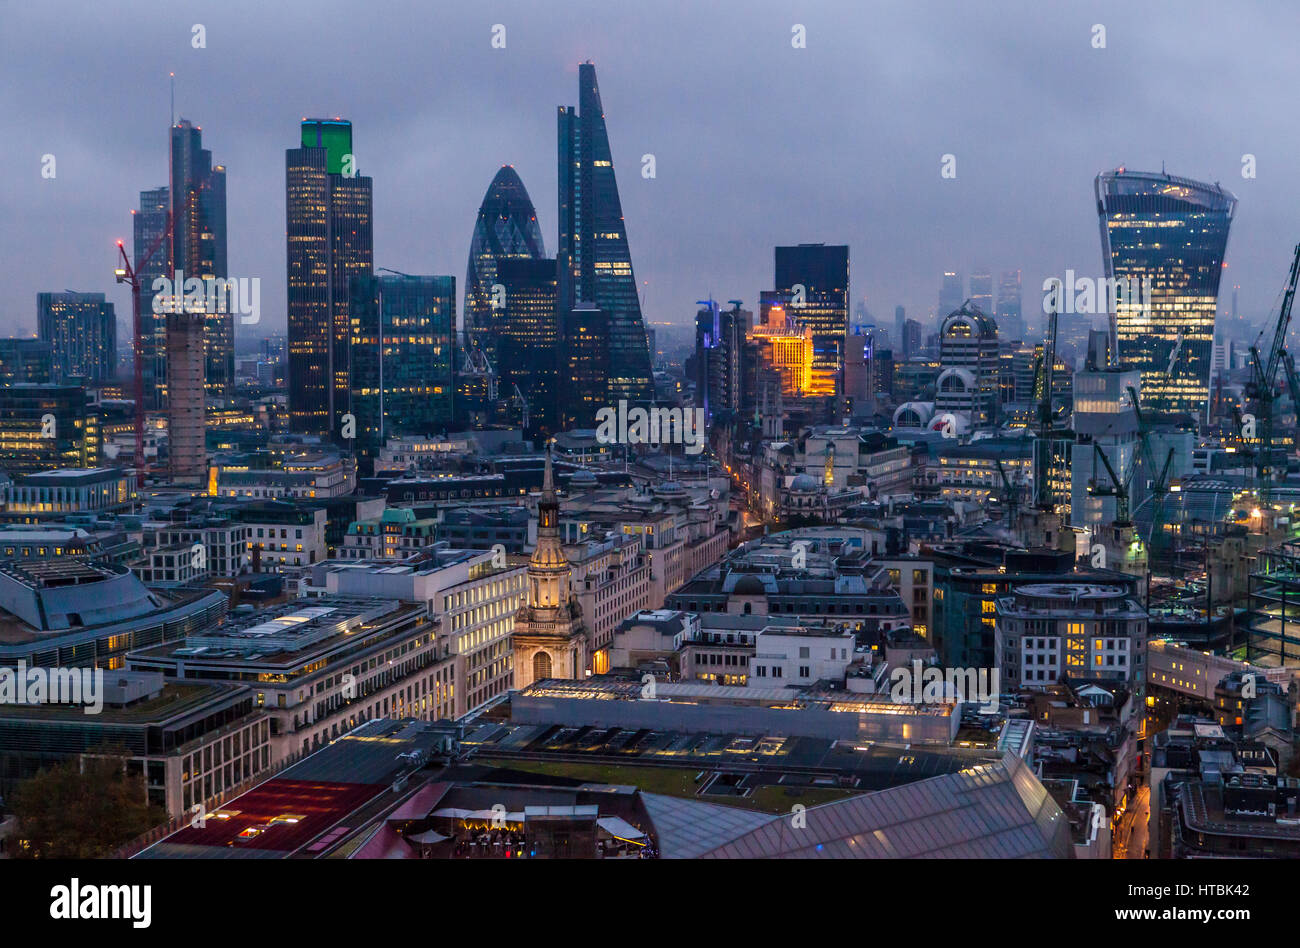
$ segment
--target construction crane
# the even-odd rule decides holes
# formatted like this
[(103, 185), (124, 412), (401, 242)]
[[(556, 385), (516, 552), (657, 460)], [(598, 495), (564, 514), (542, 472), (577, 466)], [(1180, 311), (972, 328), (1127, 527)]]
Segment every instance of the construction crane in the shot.
[[(1095, 496), (1114, 496), (1116, 500), (1116, 511), (1114, 526), (1124, 528), (1131, 526), (1129, 483), (1134, 469), (1131, 465), (1127, 478), (1119, 478), (1106, 453), (1094, 439), (1094, 475), (1088, 482), (1088, 492)], [(1110, 479), (1110, 484), (1106, 486), (1097, 485), (1095, 461), (1100, 460)]]
[(136, 467), (136, 487), (143, 486), (145, 463), (143, 441), (144, 418), (143, 373), (143, 350), (140, 279), (138, 271), (146, 267), (165, 239), (170, 235), (172, 222), (170, 207), (167, 212), (165, 225), (146, 251), (142, 259), (137, 259), (134, 267), (126, 254), (123, 240), (117, 240), (120, 264), (115, 270), (116, 283), (129, 284), (132, 297), (134, 373), (134, 460)]
[(1140, 456), (1149, 481), (1148, 485), (1150, 492), (1148, 499), (1152, 504), (1152, 523), (1147, 542), (1149, 563), (1153, 570), (1164, 547), (1164, 509), (1165, 497), (1169, 490), (1169, 477), (1175, 452), (1172, 445), (1168, 450), (1163, 466), (1157, 467), (1151, 442), (1151, 431), (1147, 417), (1141, 412), (1137, 391), (1130, 385), (1128, 390), (1139, 425)]
[(1297, 243), (1267, 357), (1262, 355), (1257, 345), (1250, 346), (1252, 376), (1246, 387), (1246, 396), (1253, 402), (1258, 448), (1255, 459), (1257, 490), (1262, 508), (1267, 509), (1271, 494), (1271, 483), (1274, 479), (1273, 460), (1272, 427), (1274, 403), (1278, 395), (1277, 374), (1283, 363), (1285, 338), (1290, 322), (1292, 306), (1300, 273), (1300, 244)]

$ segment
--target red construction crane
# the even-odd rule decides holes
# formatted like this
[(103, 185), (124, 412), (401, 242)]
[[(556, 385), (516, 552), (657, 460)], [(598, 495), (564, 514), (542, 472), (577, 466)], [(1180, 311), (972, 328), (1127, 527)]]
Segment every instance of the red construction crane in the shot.
[(143, 374), (143, 349), (140, 282), (137, 269), (146, 266), (171, 230), (171, 214), (168, 210), (166, 225), (150, 246), (142, 259), (138, 259), (134, 268), (126, 254), (123, 240), (116, 241), (121, 264), (115, 269), (116, 283), (127, 283), (131, 287), (133, 318), (134, 390), (134, 459), (136, 467), (136, 487), (143, 486), (145, 463), (143, 441), (144, 419)]

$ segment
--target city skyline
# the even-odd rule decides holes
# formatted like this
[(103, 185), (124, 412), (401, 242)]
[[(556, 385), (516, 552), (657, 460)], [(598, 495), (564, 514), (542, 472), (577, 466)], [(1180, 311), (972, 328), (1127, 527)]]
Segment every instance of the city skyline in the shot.
[[(1090, 185), (1097, 172), (1125, 164), (1224, 184), (1242, 201), (1228, 260), (1242, 312), (1257, 321), (1274, 299), (1287, 247), (1295, 240), (1279, 215), (1300, 196), (1300, 182), (1281, 171), (1290, 146), (1257, 110), (1238, 114), (1232, 129), (1186, 126), (1181, 99), (1165, 81), (1124, 93), (1115, 76), (1152, 57), (1188, 77), (1224, 35), (1272, 42), (1256, 7), (1226, 12), (1219, 38), (1180, 33), (1176, 44), (1153, 33), (1157, 14), (1104, 4), (1084, 19), (1046, 10), (987, 40), (998, 48), (1050, 47), (1070, 72), (1094, 78), (1092, 88), (1026, 87), (1038, 66), (1030, 56), (989, 66), (943, 92), (968, 60), (937, 64), (926, 54), (907, 67), (888, 46), (851, 49), (830, 14), (769, 12), (734, 25), (733, 41), (753, 50), (730, 79), (702, 84), (698, 67), (675, 63), (626, 38), (639, 29), (683, 33), (687, 47), (722, 40), (727, 28), (721, 12), (688, 19), (682, 9), (609, 12), (608, 30), (575, 43), (521, 7), (481, 19), (457, 13), (434, 24), (447, 61), (424, 75), (435, 89), (494, 77), (471, 95), (402, 99), (400, 74), (351, 80), (289, 55), (299, 74), (284, 76), (247, 22), (237, 30), (214, 13), (204, 19), (206, 48), (190, 47), (191, 15), (158, 15), (144, 27), (151, 55), (129, 63), (130, 104), (99, 102), (79, 123), (74, 102), (57, 130), (30, 108), (43, 100), (16, 69), (14, 162), (0, 187), (0, 210), (18, 225), (4, 236), (2, 317), (9, 333), (33, 332), (37, 291), (107, 292), (124, 319), (127, 296), (108, 285), (113, 239), (129, 236), (129, 210), (166, 170), (161, 128), (168, 109), (167, 72), (176, 71), (177, 113), (205, 129), (204, 143), (229, 169), (229, 272), (263, 279), (263, 319), (238, 329), (242, 338), (285, 330), (281, 167), (274, 153), (304, 114), (340, 115), (356, 123), (362, 172), (375, 177), (375, 252), (399, 270), (457, 274), (486, 174), (513, 163), (528, 184), (547, 241), (556, 235), (553, 103), (571, 101), (578, 63), (590, 57), (600, 70), (614, 154), (646, 321), (689, 326), (695, 300), (710, 292), (756, 305), (772, 245), (818, 242), (848, 244), (855, 261), (852, 300), (866, 299), (878, 323), (897, 304), (923, 318), (936, 300), (942, 270), (1022, 269), (1031, 324), (1038, 284), (1067, 268), (1100, 275)], [(984, 28), (973, 11), (877, 16), (904, 48), (926, 52), (937, 34)], [(868, 97), (852, 120), (768, 147), (770, 118), (789, 113), (794, 123), (835, 115), (830, 94), (891, 89), (888, 106)], [(247, 81), (277, 81), (276, 109), (249, 113)], [(1207, 95), (1240, 97), (1245, 75), (1226, 64)], [(472, 149), (428, 138), (447, 126), (465, 131)], [(19, 10), (10, 36), (41, 27), (40, 13)], [(788, 19), (807, 26), (807, 48), (792, 48)], [(744, 86), (766, 96), (771, 111), (747, 110)], [(1107, 26), (1107, 48), (1092, 48), (1089, 29), (1096, 20)], [(1131, 126), (1126, 105), (1135, 95), (1152, 106)], [(490, 19), (504, 22), (507, 46), (493, 49)], [(1240, 177), (1246, 154), (1258, 158), (1258, 179)], [(58, 176), (42, 179), (40, 158), (55, 155)], [(956, 156), (956, 179), (940, 177), (944, 154)], [(1004, 94), (995, 110), (977, 95), (995, 88)], [(102, 52), (83, 50), (90, 69), (105, 68)], [(902, 108), (916, 128), (896, 138)], [(655, 155), (655, 178), (641, 177), (646, 154)], [(398, 37), (393, 63), (406, 62), (406, 40)], [(373, 48), (362, 30), (353, 55)], [(230, 55), (248, 69), (227, 76)], [(12, 235), (25, 229), (38, 236), (20, 243)], [(420, 187), (430, 174), (446, 186)], [(801, 172), (818, 159), (822, 174)], [(281, 14), (265, 12), (267, 31)]]

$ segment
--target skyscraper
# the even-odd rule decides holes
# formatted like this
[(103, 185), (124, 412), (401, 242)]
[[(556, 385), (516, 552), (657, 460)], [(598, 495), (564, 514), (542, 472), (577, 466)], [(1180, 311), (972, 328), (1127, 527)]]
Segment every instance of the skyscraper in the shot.
[[(1095, 186), (1106, 280), (1141, 281), (1142, 291), (1120, 301), (1111, 322), (1122, 364), (1141, 370), (1142, 404), (1157, 411), (1184, 412), (1203, 417), (1207, 408), (1217, 296), (1236, 197), (1220, 187), (1160, 173), (1132, 172), (1122, 169), (1097, 175)], [(1144, 306), (1147, 287), (1151, 302)]]
[(566, 314), (563, 324), (564, 387), (561, 399), (564, 417), (564, 428), (595, 428), (597, 411), (607, 404), (608, 390), (606, 380), (609, 357), (610, 320), (608, 314), (591, 304), (583, 303), (576, 306)]
[(594, 65), (589, 62), (579, 65), (579, 107), (558, 107), (559, 248), (557, 252), (559, 312), (567, 314), (580, 302), (592, 303), (607, 315), (609, 327), (608, 338), (607, 397), (612, 404), (621, 399), (646, 402), (654, 396), (651, 366), (642, 315)]
[(289, 412), (292, 431), (340, 437), (342, 415), (347, 413), (350, 385), (350, 278), (370, 275), (373, 268), (372, 214), (372, 179), (357, 175), (350, 121), (312, 119), (301, 122), (301, 147), (286, 150), (287, 279)]
[(504, 259), (520, 258), (536, 260), (546, 258), (543, 239), (534, 207), (524, 185), (512, 166), (506, 165), (498, 171), (489, 186), (479, 210), (472, 237), (465, 285), (464, 328), (468, 343), (479, 347), (488, 357), (493, 367), (498, 369), (497, 324), (503, 313), (504, 306), (492, 290), (498, 283), (498, 262)]
[(1022, 313), (1022, 283), (1020, 270), (1002, 271), (999, 284), (996, 308), (996, 316), (1002, 338), (1006, 340), (1017, 340), (1026, 341), (1027, 329)]
[(944, 271), (938, 306), (937, 321), (941, 324), (946, 317), (960, 308), (965, 299), (964, 280), (962, 274), (956, 271)]
[(842, 371), (845, 343), (848, 327), (849, 269), (849, 248), (845, 245), (801, 244), (796, 246), (779, 246), (775, 248), (775, 290), (788, 300), (787, 312), (799, 327), (811, 328), (813, 341), (812, 395), (834, 395)]
[(55, 377), (64, 380), (79, 378), (95, 384), (113, 379), (116, 367), (116, 317), (113, 304), (106, 301), (104, 293), (79, 293), (67, 291), (38, 293), (38, 337), (52, 346), (52, 370)]
[(704, 408), (708, 422), (718, 415), (739, 415), (742, 403), (743, 348), (753, 327), (753, 313), (742, 309), (739, 301), (732, 301), (732, 309), (722, 311), (716, 301), (711, 299), (702, 302), (696, 318), (695, 376), (697, 405)]
[(972, 304), (987, 315), (994, 315), (993, 279), (991, 273), (985, 269), (978, 269), (970, 276), (970, 299)]
[[(172, 271), (181, 271), (186, 279), (223, 279), (228, 276), (227, 261), (226, 183), (224, 165), (213, 165), (211, 152), (203, 148), (201, 129), (182, 118), (171, 130), (171, 175), (170, 202), (173, 225), (170, 251)], [(204, 322), (204, 387), (207, 395), (219, 398), (230, 397), (234, 384), (234, 317), (226, 306), (217, 307), (215, 300), (207, 300)]]
[(446, 429), (453, 417), (453, 347), (455, 316), (455, 279), (451, 276), (384, 275), (354, 276), (351, 285), (351, 411), (355, 415), (357, 447), (366, 452), (383, 445), (388, 437), (432, 435)]
[[(169, 203), (169, 187), (141, 191), (139, 209), (133, 212), (133, 259), (140, 283), (141, 341), (144, 406), (147, 410), (159, 410), (166, 405), (166, 316), (154, 307), (154, 280), (160, 277), (172, 278), (169, 263), (170, 247), (167, 226)], [(150, 256), (150, 248), (156, 248)]]
[(569, 381), (561, 376), (561, 327), (557, 307), (557, 276), (555, 260), (514, 257), (498, 260), (497, 277), (504, 292), (504, 304), (497, 312), (496, 348), (499, 355), (498, 378), (508, 397), (516, 385), (528, 405), (529, 417), (526, 434), (530, 437), (554, 435), (561, 430), (560, 392)]

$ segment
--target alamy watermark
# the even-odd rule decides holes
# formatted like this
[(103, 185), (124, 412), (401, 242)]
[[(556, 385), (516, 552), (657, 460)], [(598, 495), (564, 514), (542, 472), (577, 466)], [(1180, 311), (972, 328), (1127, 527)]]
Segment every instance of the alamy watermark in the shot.
[(628, 408), (627, 400), (620, 400), (617, 408), (606, 406), (595, 414), (598, 425), (596, 432), (597, 442), (604, 444), (682, 444), (686, 454), (695, 455), (701, 453), (705, 446), (705, 421), (703, 408)]
[(945, 668), (928, 665), (916, 658), (910, 664), (897, 667), (891, 671), (891, 700), (895, 703), (921, 704), (964, 703), (981, 705), (981, 712), (994, 713), (1000, 709), (999, 696), (1000, 675), (998, 668)]
[(30, 667), (21, 659), (15, 667), (0, 667), (0, 705), (32, 705), (59, 704), (82, 705), (85, 714), (99, 714), (103, 707), (103, 691), (104, 671), (98, 668)]
[(1044, 313), (1055, 312), (1063, 314), (1105, 314), (1122, 312), (1131, 315), (1140, 315), (1142, 319), (1149, 320), (1152, 314), (1152, 283), (1150, 277), (1129, 277), (1107, 278), (1077, 277), (1072, 269), (1066, 269), (1064, 279), (1049, 276), (1042, 284)]
[(260, 278), (186, 278), (182, 271), (177, 270), (171, 278), (161, 276), (154, 279), (151, 288), (155, 295), (152, 302), (153, 313), (160, 314), (178, 312), (201, 313), (239, 313), (241, 324), (250, 325), (260, 323)]

